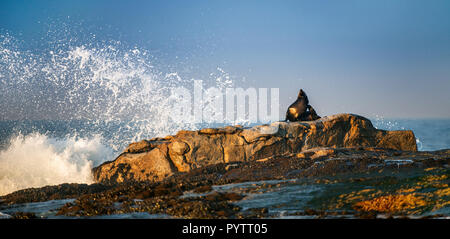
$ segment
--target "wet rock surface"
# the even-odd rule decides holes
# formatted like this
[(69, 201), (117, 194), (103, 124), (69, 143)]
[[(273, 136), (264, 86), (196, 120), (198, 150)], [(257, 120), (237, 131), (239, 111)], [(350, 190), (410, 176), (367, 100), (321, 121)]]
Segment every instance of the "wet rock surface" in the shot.
[[(371, 148), (350, 149), (346, 148), (316, 148), (296, 154), (257, 161), (221, 163), (176, 173), (160, 181), (130, 181), (119, 183), (84, 185), (70, 184), (23, 190), (1, 197), (0, 210), (23, 203), (68, 198), (75, 198), (58, 209), (55, 216), (68, 217), (90, 217), (102, 215), (116, 215), (138, 213), (144, 213), (180, 218), (353, 218), (393, 218), (412, 217), (425, 218), (448, 217), (450, 204), (449, 178), (450, 150), (445, 150), (430, 152), (416, 152)], [(15, 218), (31, 218), (34, 214), (25, 211), (11, 215)], [(291, 192), (298, 198), (294, 203), (282, 197), (292, 197)], [(303, 193), (305, 201), (301, 202)], [(296, 210), (289, 210), (296, 206)]]
[(64, 199), (71, 198), (76, 198), (82, 195), (87, 194), (91, 194), (103, 191), (109, 189), (113, 187), (112, 185), (96, 184), (86, 185), (88, 184), (79, 184), (74, 183), (70, 184), (62, 184), (54, 186), (47, 186), (39, 188), (31, 188), (20, 190), (4, 196), (0, 196), (0, 205), (11, 204), (15, 204), (36, 202), (40, 202), (44, 201)]

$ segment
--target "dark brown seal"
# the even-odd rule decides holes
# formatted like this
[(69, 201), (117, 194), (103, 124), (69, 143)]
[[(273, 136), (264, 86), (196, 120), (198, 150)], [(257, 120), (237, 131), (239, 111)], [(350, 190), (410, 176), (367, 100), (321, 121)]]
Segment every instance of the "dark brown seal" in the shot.
[(307, 96), (305, 92), (301, 89), (300, 90), (296, 101), (289, 106), (287, 111), (286, 113), (286, 117), (285, 121), (295, 122), (296, 121), (310, 121), (315, 120), (321, 118), (317, 114), (313, 107), (309, 105), (309, 101)]

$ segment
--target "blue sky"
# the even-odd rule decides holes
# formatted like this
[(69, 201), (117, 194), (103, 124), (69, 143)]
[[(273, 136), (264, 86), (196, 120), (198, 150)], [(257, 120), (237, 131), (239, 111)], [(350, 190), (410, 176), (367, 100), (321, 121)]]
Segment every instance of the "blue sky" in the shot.
[(305, 89), (312, 104), (321, 116), (348, 111), (370, 117), (374, 116), (412, 118), (421, 117), (450, 117), (450, 1), (385, 0), (367, 1), (166, 1), (17, 1), (4, 1), (0, 2), (0, 32), (8, 32), (22, 39), (32, 47), (40, 41), (45, 42), (48, 29), (57, 25), (73, 28), (80, 38), (95, 34), (98, 40), (114, 39), (147, 49), (159, 58), (158, 63), (200, 79), (218, 67), (222, 68), (236, 79), (247, 79), (240, 87), (280, 87), (280, 102), (282, 111), (292, 102), (300, 88)]

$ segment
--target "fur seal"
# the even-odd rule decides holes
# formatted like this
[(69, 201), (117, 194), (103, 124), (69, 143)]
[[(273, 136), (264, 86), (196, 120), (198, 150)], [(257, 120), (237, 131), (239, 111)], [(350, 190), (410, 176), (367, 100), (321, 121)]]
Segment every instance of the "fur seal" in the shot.
[(317, 114), (313, 107), (309, 105), (309, 101), (307, 96), (305, 92), (301, 89), (300, 90), (296, 101), (289, 106), (287, 111), (286, 113), (286, 117), (285, 121), (295, 122), (296, 121), (310, 121), (315, 120), (321, 118)]

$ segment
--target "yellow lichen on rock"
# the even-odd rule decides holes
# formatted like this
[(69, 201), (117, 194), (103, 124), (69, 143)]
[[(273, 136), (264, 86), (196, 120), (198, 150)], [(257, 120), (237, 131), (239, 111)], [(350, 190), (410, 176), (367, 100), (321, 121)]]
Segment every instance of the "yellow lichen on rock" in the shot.
[(420, 189), (420, 187), (418, 188), (403, 188), (396, 191), (396, 192), (400, 194), (411, 193), (417, 190), (418, 189)]
[(337, 203), (330, 207), (330, 209), (336, 209), (344, 207), (346, 205), (351, 204), (355, 201), (360, 201), (365, 199), (366, 198), (372, 198), (382, 193), (382, 191), (375, 191), (375, 189), (362, 189), (364, 190), (356, 191), (346, 194), (342, 194), (338, 196), (338, 200)]
[(439, 197), (450, 196), (450, 188), (444, 188), (446, 189), (437, 190), (435, 193), (435, 195)]
[(427, 205), (427, 203), (422, 197), (417, 195), (413, 193), (414, 194), (400, 195), (391, 195), (383, 196), (364, 201), (358, 202), (354, 204), (355, 210), (362, 211), (373, 211), (390, 213), (414, 209)]
[(444, 174), (445, 175), (431, 175), (425, 176), (421, 182), (418, 182), (417, 185), (424, 187), (445, 188), (448, 187), (448, 184), (440, 182), (449, 178), (448, 177), (448, 176)]

